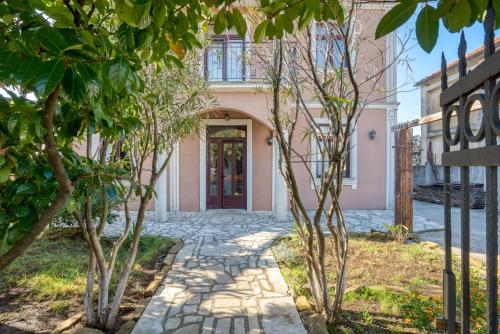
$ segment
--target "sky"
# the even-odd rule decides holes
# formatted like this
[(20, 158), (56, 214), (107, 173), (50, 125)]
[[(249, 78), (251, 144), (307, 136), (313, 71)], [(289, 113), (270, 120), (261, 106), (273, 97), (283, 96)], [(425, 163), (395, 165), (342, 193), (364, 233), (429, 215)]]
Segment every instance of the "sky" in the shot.
[[(407, 24), (398, 29), (398, 35), (403, 36), (411, 33), (408, 49), (403, 58), (407, 58), (409, 61), (398, 65), (398, 85), (399, 87), (398, 100), (400, 104), (398, 114), (398, 122), (402, 122), (415, 119), (419, 117), (421, 112), (420, 99), (420, 90), (413, 86), (414, 84), (428, 75), (440, 69), (441, 63), (441, 52), (444, 52), (447, 62), (450, 63), (458, 58), (457, 54), (460, 37), (460, 33), (450, 33), (441, 25), (437, 44), (431, 53), (429, 54), (419, 47), (416, 41), (415, 32), (411, 30), (415, 25), (416, 15)], [(484, 31), (481, 24), (477, 24), (464, 30), (467, 43), (467, 52), (472, 51), (479, 47), (483, 44), (484, 35)], [(419, 127), (414, 129), (415, 134), (421, 133)]]

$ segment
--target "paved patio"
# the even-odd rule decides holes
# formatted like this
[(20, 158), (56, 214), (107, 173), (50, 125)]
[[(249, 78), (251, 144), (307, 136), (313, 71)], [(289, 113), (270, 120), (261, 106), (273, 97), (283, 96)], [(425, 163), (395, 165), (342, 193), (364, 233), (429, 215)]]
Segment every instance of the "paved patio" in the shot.
[[(293, 231), (293, 224), (276, 221), (270, 213), (248, 212), (236, 210), (226, 210), (201, 213), (170, 213), (163, 224), (155, 222), (151, 213), (147, 215), (144, 225), (144, 233), (183, 238), (184, 246), (177, 256), (171, 270), (154, 296), (134, 329), (133, 334), (157, 333), (194, 334), (258, 333), (277, 334), (291, 333), (298, 334), (306, 333), (298, 314), (291, 296), (270, 248), (272, 241)], [(344, 212), (349, 231), (362, 232), (374, 230), (386, 230), (385, 226), (393, 222), (393, 210), (357, 210)], [(415, 222), (415, 230), (426, 230), (439, 227), (431, 221), (417, 216)], [(106, 234), (114, 234), (123, 228), (119, 223), (107, 226)]]

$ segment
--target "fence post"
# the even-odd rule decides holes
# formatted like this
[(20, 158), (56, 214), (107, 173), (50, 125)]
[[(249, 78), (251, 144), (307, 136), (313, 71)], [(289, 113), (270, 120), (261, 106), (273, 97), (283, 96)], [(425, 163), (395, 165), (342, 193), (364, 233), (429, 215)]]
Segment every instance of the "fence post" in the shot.
[(395, 131), (396, 143), (395, 148), (396, 152), (395, 156), (396, 160), (395, 167), (395, 225), (402, 225), (406, 226), (409, 232), (413, 232), (413, 161), (412, 128), (408, 127), (404, 127)]

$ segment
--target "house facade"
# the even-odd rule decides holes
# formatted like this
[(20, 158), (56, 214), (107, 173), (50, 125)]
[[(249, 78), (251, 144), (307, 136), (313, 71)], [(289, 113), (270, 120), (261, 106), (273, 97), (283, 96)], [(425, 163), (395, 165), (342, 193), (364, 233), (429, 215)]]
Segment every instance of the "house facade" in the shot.
[[(443, 150), (442, 123), (441, 119), (433, 122), (426, 124), (421, 127), (421, 138), (422, 148), (420, 159), (420, 164), (414, 169), (415, 173), (415, 185), (429, 185), (434, 183), (443, 181), (443, 169), (441, 161)], [(441, 70), (432, 73), (415, 84), (420, 89), (421, 97), (421, 117), (441, 113), (440, 99), (441, 89)], [(484, 46), (482, 46), (466, 54), (467, 66), (468, 70), (472, 70), (484, 60)], [(472, 107), (472, 111), (469, 118), (472, 131), (476, 131), (481, 127), (482, 113), (480, 102), (476, 102)], [(470, 170), (471, 183), (475, 183), (481, 185), (485, 183), (485, 178), (484, 167), (472, 166)], [(454, 60), (447, 67), (448, 81), (450, 85), (457, 81), (459, 77), (458, 70), (458, 60)], [(452, 182), (459, 183), (460, 179), (459, 167), (452, 167)], [(484, 146), (484, 140), (480, 142), (473, 142), (469, 143), (469, 148), (475, 148)], [(457, 123), (457, 117), (453, 116), (451, 120), (451, 128), (455, 130)], [(500, 37), (497, 37), (495, 41), (496, 46), (500, 45)], [(453, 151), (459, 149), (459, 145), (449, 148)]]
[[(203, 125), (200, 135), (185, 138), (176, 145), (166, 172), (160, 178), (156, 187), (156, 197), (149, 207), (161, 219), (169, 211), (201, 212), (214, 209), (238, 209), (250, 211), (272, 211), (281, 218), (286, 217), (288, 210), (288, 196), (286, 186), (279, 173), (279, 151), (270, 117), (272, 98), (270, 87), (266, 83), (263, 59), (252, 55), (252, 51), (267, 47), (266, 43), (256, 44), (251, 40), (252, 32), (241, 38), (230, 30), (222, 34), (211, 36), (211, 43), (205, 51), (202, 71), (216, 99), (216, 106), (203, 112)], [(392, 148), (394, 144), (390, 128), (397, 122), (396, 75), (396, 38), (394, 34), (378, 40), (374, 40), (374, 31), (379, 20), (390, 7), (382, 4), (361, 6), (356, 12), (356, 36), (362, 41), (357, 49), (356, 60), (360, 66), (387, 68), (377, 87), (377, 102), (367, 104), (353, 132), (341, 200), (344, 209), (390, 209), (393, 202), (393, 177), (394, 157)], [(301, 192), (308, 209), (313, 210), (316, 204), (315, 185), (315, 176), (297, 164)], [(294, 144), (299, 152), (311, 152), (316, 144), (306, 140), (297, 140)], [(322, 106), (311, 97), (307, 105), (321, 123), (320, 111)], [(315, 161), (311, 161), (311, 170), (320, 170)], [(290, 112), (293, 106), (283, 105), (282, 110)], [(306, 129), (308, 124), (299, 120), (299, 127)]]

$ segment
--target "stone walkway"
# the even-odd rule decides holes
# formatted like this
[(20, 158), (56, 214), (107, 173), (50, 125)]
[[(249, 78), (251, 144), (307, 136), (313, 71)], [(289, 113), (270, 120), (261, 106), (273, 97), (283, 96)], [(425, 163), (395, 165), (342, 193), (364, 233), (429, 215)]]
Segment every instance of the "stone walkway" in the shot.
[[(224, 223), (208, 224), (207, 217), (211, 218), (215, 215), (225, 221), (225, 215), (243, 217), (250, 222), (255, 221), (260, 223), (266, 225), (262, 220), (274, 220), (270, 224), (282, 231), (293, 232), (293, 224), (278, 222), (273, 219), (271, 213), (267, 212), (249, 212), (238, 210), (211, 210), (204, 213), (181, 212), (169, 213), (164, 223), (158, 223), (154, 221), (154, 212), (147, 212), (144, 223), (143, 230), (144, 234), (178, 237), (183, 239), (191, 236), (193, 232), (212, 235), (221, 232), (210, 228), (213, 226), (219, 226), (223, 229), (229, 227)], [(344, 215), (349, 232), (369, 232), (372, 230), (387, 231), (386, 226), (394, 223), (394, 210), (344, 210)], [(415, 214), (420, 214), (423, 216), (414, 215), (414, 233), (420, 233), (424, 231), (442, 230), (442, 223), (429, 217), (424, 217), (426, 212), (418, 212), (415, 209)], [(119, 233), (123, 228), (120, 224), (117, 223), (106, 226), (105, 233), (109, 235)], [(324, 226), (326, 234), (328, 230)], [(119, 221), (124, 220), (121, 217)]]
[[(306, 333), (284, 280), (270, 248), (272, 241), (293, 231), (293, 224), (276, 221), (270, 213), (225, 210), (200, 213), (170, 213), (162, 223), (155, 223), (152, 214), (148, 214), (144, 223), (144, 234), (151, 234), (182, 238), (185, 246), (178, 253), (172, 268), (134, 328), (133, 334), (173, 333), (178, 334), (258, 334), (302, 334)], [(385, 226), (393, 223), (393, 212), (388, 210), (346, 210), (345, 215), (349, 231), (354, 232), (366, 232), (372, 230), (386, 230)], [(415, 217), (415, 231), (433, 229), (439, 227), (431, 221), (420, 217)], [(124, 227), (116, 223), (107, 226), (105, 233), (109, 235), (118, 233)]]
[(171, 270), (145, 310), (134, 329), (133, 334), (172, 333), (179, 334), (212, 333), (221, 334), (294, 333), (301, 334), (306, 332), (270, 248), (272, 241), (279, 236), (287, 233), (287, 226), (274, 220), (269, 215), (214, 211), (198, 215), (178, 215), (176, 224), (164, 224), (169, 236), (184, 238), (184, 246), (178, 254)]

